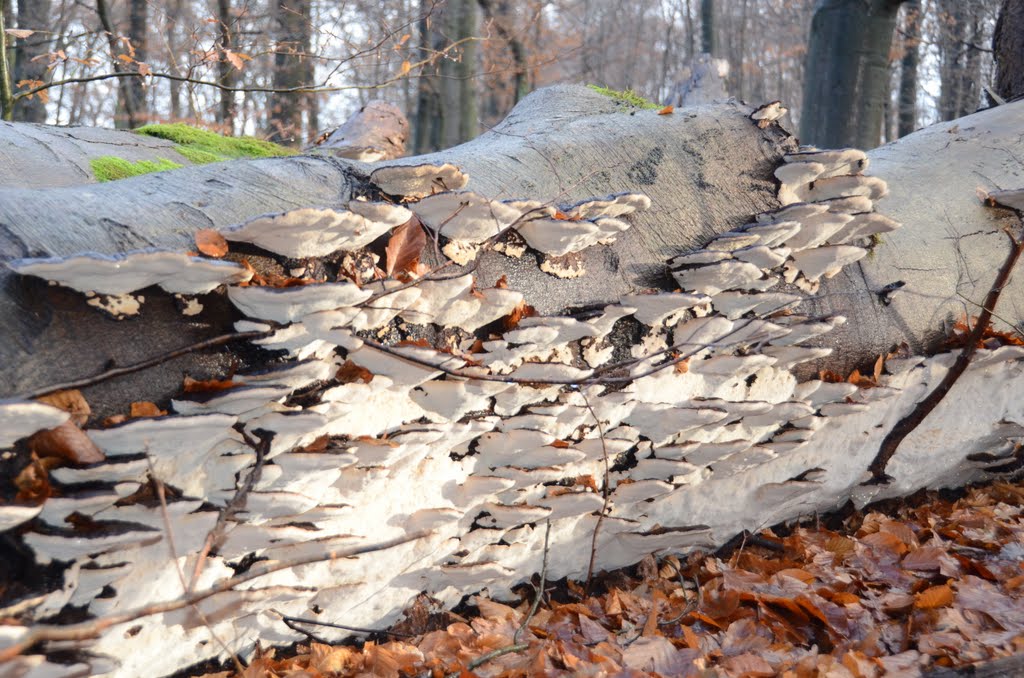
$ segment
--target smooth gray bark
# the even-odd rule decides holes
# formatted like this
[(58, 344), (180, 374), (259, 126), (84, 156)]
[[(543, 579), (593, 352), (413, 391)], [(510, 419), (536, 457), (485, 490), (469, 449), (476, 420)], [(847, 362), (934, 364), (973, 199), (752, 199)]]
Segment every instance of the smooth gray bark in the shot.
[(1024, 0), (1003, 0), (993, 39), (993, 48), (996, 63), (995, 92), (1005, 100), (1012, 100), (1024, 96)]
[(898, 137), (906, 136), (917, 129), (917, 99), (920, 32), (922, 9), (920, 0), (912, 0), (905, 5), (904, 34), (902, 38), (904, 54), (901, 63), (898, 105)]
[(873, 148), (879, 144), (885, 102), (889, 94), (889, 51), (900, 5), (904, 0), (819, 0), (813, 15), (809, 40), (800, 133), (802, 142), (829, 149), (850, 146), (865, 149)]
[[(614, 247), (585, 250), (586, 277), (557, 281), (539, 270), (532, 256), (517, 260), (485, 253), (476, 275), (488, 284), (506, 274), (542, 314), (607, 303), (625, 293), (677, 286), (668, 278), (665, 262), (777, 205), (772, 173), (795, 142), (779, 128), (756, 129), (741, 106), (730, 104), (679, 110), (672, 116), (622, 109), (609, 99), (581, 87), (559, 87), (537, 91), (521, 103), (501, 125), (472, 142), (435, 155), (405, 159), (393, 164), (453, 162), (471, 175), (469, 189), (498, 198), (526, 197), (564, 202), (621, 191), (641, 191), (652, 197), (653, 208), (638, 214)], [(903, 222), (905, 228), (887, 236), (874, 254), (822, 288), (820, 312), (845, 314), (851, 321), (830, 335), (838, 350), (831, 361), (838, 371), (865, 364), (904, 341), (920, 352), (935, 348), (946, 323), (973, 309), (968, 300), (981, 300), (1006, 246), (997, 212), (982, 208), (974, 194), (976, 186), (1007, 187), (1020, 182), (1013, 158), (1024, 154), (1021, 120), (1024, 104), (1013, 104), (964, 119), (955, 134), (948, 125), (930, 128), (872, 152), (872, 173), (888, 180), (892, 196), (882, 201), (882, 212)], [(259, 214), (296, 207), (334, 205), (369, 190), (363, 179), (372, 167), (318, 156), (235, 162), (166, 172), (108, 184), (50, 189), (5, 189), (0, 192), (0, 229), (3, 258), (72, 254), (88, 250), (112, 253), (148, 246), (190, 250), (195, 229), (230, 225)], [(145, 306), (143, 321), (111, 322), (83, 304), (79, 294), (4, 275), (2, 356), (4, 396), (98, 371), (111, 359), (123, 364), (230, 330), (231, 313), (213, 302), (182, 337), (181, 318), (168, 301)], [(215, 373), (237, 357), (227, 352), (192, 358), (104, 385), (88, 395), (91, 403), (165, 399), (179, 387), (182, 372)], [(1024, 316), (1024, 288), (1018, 280), (1006, 294), (1000, 317), (1016, 323)], [(874, 292), (899, 279), (909, 283), (888, 307)], [(39, 310), (60, 305), (60, 315)]]
[[(17, 28), (38, 31), (32, 35), (15, 41), (13, 72), (12, 82), (17, 92), (17, 83), (23, 81), (49, 81), (50, 73), (45, 55), (49, 50), (51, 38), (46, 32), (52, 19), (51, 0), (17, 0)], [(46, 105), (40, 96), (19, 99), (14, 105), (14, 119), (27, 122), (45, 123), (46, 119)]]

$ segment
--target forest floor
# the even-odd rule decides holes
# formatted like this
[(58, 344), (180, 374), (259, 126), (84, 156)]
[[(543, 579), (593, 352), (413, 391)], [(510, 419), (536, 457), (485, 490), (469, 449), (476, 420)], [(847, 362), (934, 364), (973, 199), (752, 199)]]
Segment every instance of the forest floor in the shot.
[(246, 667), (230, 662), (226, 671), (189, 675), (215, 678), (374, 676), (385, 677), (560, 676), (881, 676), (952, 675), (947, 669), (981, 663), (999, 675), (1019, 675), (1024, 655), (1024, 482), (1003, 482), (951, 492), (921, 492), (907, 499), (844, 512), (790, 528), (778, 527), (738, 538), (715, 553), (693, 553), (681, 561), (674, 556), (650, 557), (636, 567), (603, 574), (590, 583), (534, 581), (519, 590), (520, 601), (497, 602), (476, 595), (454, 612), (445, 612), (422, 596), (398, 625), (363, 642), (331, 645), (317, 641), (318, 625), (290, 619), (286, 623), (308, 634), (309, 641), (286, 650), (262, 650)]

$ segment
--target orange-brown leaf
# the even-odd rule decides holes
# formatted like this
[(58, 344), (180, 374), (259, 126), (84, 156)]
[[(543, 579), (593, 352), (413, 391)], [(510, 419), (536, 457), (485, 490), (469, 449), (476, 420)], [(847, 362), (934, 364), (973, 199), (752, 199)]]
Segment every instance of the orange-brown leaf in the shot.
[(230, 379), (224, 380), (196, 380), (186, 375), (183, 380), (183, 388), (185, 393), (193, 393), (216, 392), (231, 389), (241, 385), (241, 384)]
[(391, 276), (408, 273), (413, 270), (418, 263), (420, 255), (426, 243), (426, 236), (422, 226), (418, 219), (414, 217), (394, 230), (385, 249), (386, 255), (386, 275)]
[(167, 412), (161, 409), (153, 403), (148, 401), (137, 401), (130, 404), (130, 418), (158, 417), (167, 415)]
[(13, 482), (17, 492), (15, 499), (20, 503), (40, 505), (53, 495), (52, 487), (49, 478), (49, 469), (63, 464), (62, 460), (55, 457), (41, 459), (33, 453), (30, 463), (18, 473)]
[(917, 609), (931, 609), (950, 606), (953, 601), (953, 592), (950, 586), (946, 585), (937, 585), (929, 588), (916, 595), (914, 605)]
[(76, 425), (81, 426), (85, 425), (91, 413), (91, 409), (81, 392), (76, 389), (72, 389), (48, 394), (37, 398), (38, 401), (52, 406), (70, 413), (71, 419)]
[(195, 242), (198, 250), (203, 254), (211, 257), (218, 258), (225, 256), (228, 252), (228, 244), (225, 238), (218, 231), (211, 229), (201, 229), (195, 233)]
[(532, 317), (537, 315), (536, 309), (524, 302), (520, 302), (518, 306), (508, 315), (502, 319), (502, 326), (505, 331), (509, 331), (515, 329), (524, 317)]
[(38, 432), (29, 439), (29, 446), (39, 457), (57, 457), (76, 464), (86, 464), (97, 463), (105, 460), (105, 456), (92, 441), (73, 421), (69, 420), (52, 430)]
[(350, 360), (346, 360), (341, 366), (335, 376), (335, 378), (339, 383), (344, 384), (359, 382), (364, 383), (369, 383), (373, 378), (374, 374), (367, 369), (354, 363)]
[(658, 115), (671, 115), (674, 111), (674, 105), (668, 105), (658, 111)]

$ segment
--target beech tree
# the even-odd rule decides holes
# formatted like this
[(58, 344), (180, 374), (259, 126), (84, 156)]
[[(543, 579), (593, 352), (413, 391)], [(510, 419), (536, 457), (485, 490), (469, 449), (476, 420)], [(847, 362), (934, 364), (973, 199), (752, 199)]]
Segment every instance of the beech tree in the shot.
[(807, 53), (806, 77), (801, 118), (801, 137), (805, 142), (829, 147), (852, 146), (860, 148), (872, 148), (878, 145), (881, 133), (884, 109), (889, 96), (889, 53), (901, 0), (819, 0), (814, 10)]
[[(45, 664), (50, 643), (83, 639), (89, 652), (115, 658), (114, 675), (166, 674), (207, 657), (250, 653), (255, 640), (286, 643), (301, 636), (277, 614), (370, 628), (388, 624), (424, 589), (446, 603), (486, 586), (494, 596), (538, 568), (544, 552), (550, 577), (577, 576), (634, 562), (647, 553), (713, 546), (741, 530), (825, 509), (993, 475), (1015, 464), (1024, 368), (1006, 324), (1020, 322), (1020, 193), (996, 190), (1019, 181), (1020, 102), (927, 130), (875, 151), (800, 151), (775, 105), (752, 110), (735, 102), (667, 112), (634, 108), (584, 87), (542, 89), (525, 98), (502, 125), (467, 144), (437, 154), (367, 165), (312, 155), (187, 168), (104, 184), (0, 189), (5, 258), (2, 318), (3, 431), (21, 499), (0, 509), (19, 546), (7, 561), (27, 587), (0, 659), (16, 667)], [(5, 124), (10, 139), (49, 146), (50, 154), (22, 154), (3, 181), (46, 175), (113, 140)], [(960, 318), (968, 302), (983, 310), (953, 353), (944, 349), (944, 321)], [(44, 623), (67, 604), (92, 617), (74, 624)], [(32, 458), (59, 450), (68, 465), (49, 474)], [(966, 163), (987, 181), (980, 200)], [(37, 428), (63, 431), (26, 440)], [(115, 417), (105, 429), (88, 418)]]

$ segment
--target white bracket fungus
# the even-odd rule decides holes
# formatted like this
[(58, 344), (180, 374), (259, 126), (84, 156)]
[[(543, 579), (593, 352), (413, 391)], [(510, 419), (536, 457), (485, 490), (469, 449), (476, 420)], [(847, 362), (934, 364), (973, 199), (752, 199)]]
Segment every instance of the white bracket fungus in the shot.
[(93, 292), (106, 295), (124, 295), (156, 284), (166, 291), (179, 294), (204, 294), (223, 284), (233, 284), (248, 281), (252, 275), (251, 271), (235, 263), (193, 256), (176, 252), (156, 250), (138, 250), (116, 255), (85, 253), (73, 256), (32, 259), (19, 259), (9, 262), (10, 268), (21, 275), (31, 275), (61, 284), (81, 292)]
[(370, 181), (386, 194), (411, 199), (420, 199), (437, 192), (461, 190), (468, 183), (469, 177), (455, 166), (447, 163), (439, 166), (426, 164), (422, 165), (395, 165), (378, 168), (371, 173)]
[(402, 206), (379, 202), (349, 201), (347, 211), (327, 208), (301, 208), (280, 213), (264, 215), (222, 230), (222, 234), (229, 241), (249, 242), (273, 253), (292, 258), (323, 257), (340, 250), (350, 251), (364, 247), (391, 230), (412, 218), (412, 213)]

